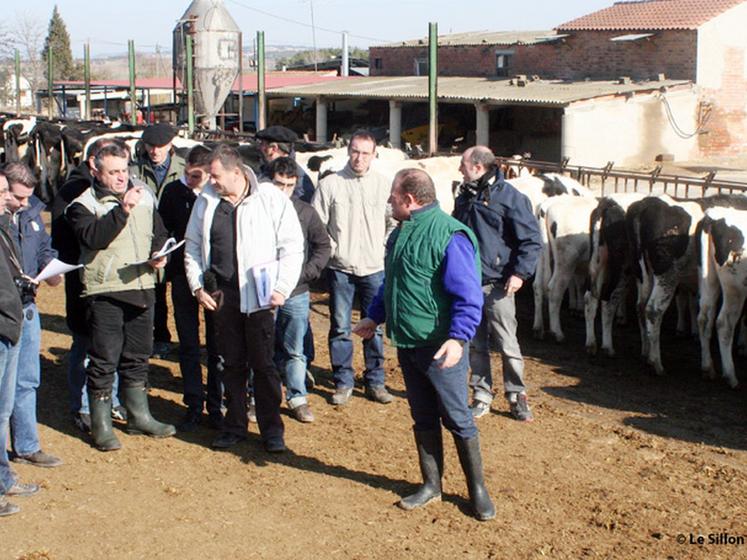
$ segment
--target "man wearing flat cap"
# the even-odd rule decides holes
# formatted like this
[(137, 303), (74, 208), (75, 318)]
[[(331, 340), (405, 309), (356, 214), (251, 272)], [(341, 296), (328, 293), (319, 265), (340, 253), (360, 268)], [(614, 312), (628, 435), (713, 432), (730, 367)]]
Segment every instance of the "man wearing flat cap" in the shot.
[[(173, 140), (177, 132), (175, 128), (167, 123), (157, 123), (146, 128), (142, 134), (141, 141), (136, 148), (136, 155), (130, 174), (148, 185), (158, 201), (164, 186), (183, 177), (185, 166), (185, 160), (176, 154), (173, 148)], [(154, 356), (164, 357), (169, 353), (171, 337), (167, 324), (168, 309), (166, 297), (166, 285), (163, 279), (163, 274), (159, 274), (156, 286), (156, 297), (154, 323), (154, 341), (153, 350)]]
[[(259, 142), (259, 147), (262, 157), (258, 178), (260, 182), (271, 182), (272, 178), (268, 170), (270, 163), (279, 157), (289, 157), (295, 161), (294, 143), (298, 140), (297, 134), (289, 128), (277, 125), (273, 125), (256, 133), (256, 137)], [(311, 180), (301, 166), (297, 164), (297, 182), (292, 196), (310, 204), (314, 191), (314, 186)]]

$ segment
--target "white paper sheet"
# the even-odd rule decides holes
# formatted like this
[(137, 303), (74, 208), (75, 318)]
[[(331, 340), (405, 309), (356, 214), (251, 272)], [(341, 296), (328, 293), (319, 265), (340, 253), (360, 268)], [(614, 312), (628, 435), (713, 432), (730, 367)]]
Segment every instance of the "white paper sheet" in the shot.
[(84, 266), (80, 264), (74, 265), (65, 263), (57, 259), (53, 259), (33, 280), (38, 283), (58, 275), (66, 273)]
[(138, 262), (132, 263), (128, 263), (129, 266), (139, 265), (143, 265), (147, 263), (151, 260), (158, 259), (162, 257), (166, 256), (176, 250), (184, 244), (185, 240), (178, 242), (172, 237), (167, 240), (164, 244), (162, 248), (154, 255), (148, 259)]

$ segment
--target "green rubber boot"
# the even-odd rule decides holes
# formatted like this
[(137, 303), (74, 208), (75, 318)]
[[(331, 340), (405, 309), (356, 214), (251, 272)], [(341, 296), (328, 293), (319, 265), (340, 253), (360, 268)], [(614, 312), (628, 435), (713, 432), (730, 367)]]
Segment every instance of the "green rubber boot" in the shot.
[(91, 424), (91, 432), (94, 446), (101, 451), (114, 451), (122, 448), (121, 444), (114, 433), (112, 427), (112, 419), (111, 414), (112, 410), (111, 391), (94, 391), (88, 390)]
[(127, 432), (131, 434), (143, 434), (158, 438), (163, 438), (173, 436), (176, 432), (176, 428), (172, 425), (159, 422), (154, 419), (150, 413), (148, 403), (147, 390), (144, 385), (119, 388), (128, 414), (127, 419)]

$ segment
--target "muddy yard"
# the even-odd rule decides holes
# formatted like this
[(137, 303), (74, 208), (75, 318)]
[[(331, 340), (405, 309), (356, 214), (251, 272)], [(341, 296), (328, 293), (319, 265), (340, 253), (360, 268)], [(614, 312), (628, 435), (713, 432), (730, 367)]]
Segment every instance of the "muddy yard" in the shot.
[[(532, 341), (529, 294), (525, 292), (520, 327), (535, 422), (523, 425), (509, 418), (505, 403), (495, 400), (492, 414), (479, 419), (487, 481), (498, 511), (496, 520), (482, 524), (468, 515), (467, 491), (452, 442), (447, 439), (444, 501), (410, 513), (394, 507), (399, 495), (411, 490), (420, 479), (402, 378), (392, 350), (387, 350), (388, 385), (397, 397), (388, 407), (367, 401), (358, 387), (349, 406), (339, 409), (327, 404), (333, 390), (326, 349), (327, 308), (324, 294), (316, 294), (312, 316), (317, 342), (316, 385), (309, 399), (318, 421), (305, 426), (285, 416), (288, 453), (275, 457), (262, 451), (254, 424), (252, 438), (227, 452), (212, 451), (209, 444), (216, 434), (206, 427), (164, 441), (118, 433), (124, 447), (120, 452), (98, 453), (73, 426), (67, 408), (65, 359), (71, 340), (64, 323), (63, 288), (44, 288), (39, 299), (44, 329), (42, 347), (43, 380), (39, 396), (39, 418), (43, 449), (64, 459), (62, 468), (45, 470), (23, 464), (15, 467), (22, 480), (41, 483), (44, 489), (34, 497), (14, 499), (23, 512), (0, 522), (0, 557), (12, 559), (329, 558), (506, 558), (747, 559), (747, 391), (700, 379), (697, 341), (664, 334), (663, 354), (668, 377), (654, 378), (640, 365), (638, 337), (631, 326), (622, 330), (617, 359), (588, 358), (583, 352), (582, 320), (564, 317), (568, 340), (563, 344)], [(177, 423), (184, 412), (176, 353), (170, 360), (153, 360), (151, 405), (157, 418)], [(747, 383), (745, 359), (737, 362), (743, 385)]]

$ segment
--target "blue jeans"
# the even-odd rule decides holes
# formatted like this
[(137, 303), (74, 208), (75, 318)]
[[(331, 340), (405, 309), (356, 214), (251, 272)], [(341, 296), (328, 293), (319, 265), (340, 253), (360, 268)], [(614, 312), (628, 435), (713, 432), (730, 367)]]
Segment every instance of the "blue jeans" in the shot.
[(16, 373), (20, 344), (12, 345), (6, 339), (0, 338), (0, 495), (4, 495), (15, 483), (15, 478), (11, 470), (7, 453), (7, 442), (9, 430), (9, 421), (13, 408), (15, 395)]
[(468, 405), (467, 377), (469, 345), (465, 344), (462, 358), (455, 366), (445, 369), (438, 367), (444, 358), (436, 361), (432, 358), (438, 350), (438, 346), (407, 349), (398, 348), (398, 358), (403, 374), (410, 411), (414, 422), (413, 431), (429, 431), (440, 430), (441, 423), (456, 436), (462, 439), (470, 439), (476, 436), (478, 432), (471, 412)]
[(40, 367), (39, 354), (41, 334), (41, 326), (37, 307), (33, 302), (24, 306), (21, 336), (18, 345), (19, 356), (16, 377), (16, 391), (10, 425), (13, 451), (19, 455), (29, 455), (40, 450), (40, 445), (37, 427), (36, 408), (36, 393), (40, 383)]
[[(68, 357), (68, 370), (67, 374), (70, 402), (70, 409), (73, 414), (89, 414), (89, 406), (88, 397), (86, 389), (86, 368), (88, 364), (88, 359), (87, 354), (90, 341), (89, 337), (83, 334), (73, 332), (72, 338), (73, 342)], [(118, 376), (115, 372), (112, 393), (112, 404), (115, 408), (120, 406), (120, 402), (118, 396)]]
[(307, 393), (305, 385), (305, 376), (307, 360), (304, 350), (304, 342), (308, 326), (310, 296), (308, 290), (288, 299), (283, 306), (278, 309), (276, 319), (276, 351), (274, 360), (279, 370), (284, 376), (286, 387), (286, 399), (290, 408), (292, 409), (307, 403)]
[[(368, 307), (376, 294), (384, 279), (384, 271), (365, 276), (357, 276), (336, 270), (330, 270), (330, 314), (329, 351), (335, 385), (339, 388), (350, 388), (354, 387), (353, 352), (353, 341), (351, 337), (351, 317), (356, 291), (359, 297), (362, 318), (366, 317)], [(384, 386), (385, 381), (383, 339), (381, 329), (377, 328), (376, 334), (370, 339), (363, 342), (363, 348), (365, 364), (364, 381), (368, 387)]]

